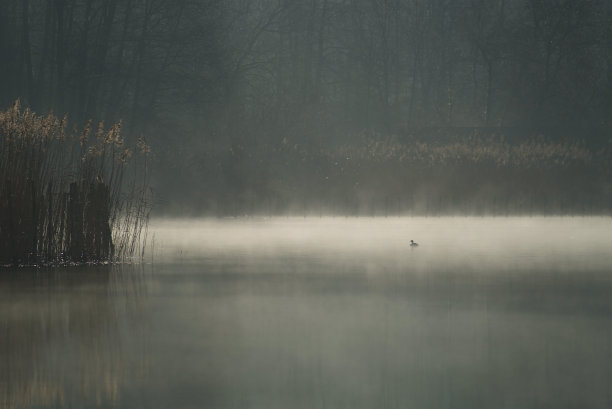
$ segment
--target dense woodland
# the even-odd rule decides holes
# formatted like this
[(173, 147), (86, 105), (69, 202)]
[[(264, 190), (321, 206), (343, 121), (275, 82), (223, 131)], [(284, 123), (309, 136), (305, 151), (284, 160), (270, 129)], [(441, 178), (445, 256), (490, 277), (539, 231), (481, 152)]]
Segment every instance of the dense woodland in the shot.
[(602, 0), (47, 0), (4, 0), (0, 15), (0, 102), (4, 110), (16, 99), (40, 113), (68, 114), (71, 123), (82, 125), (92, 118), (111, 124), (123, 119), (125, 137), (134, 141), (144, 133), (156, 157), (154, 178), (160, 210), (219, 214), (284, 213), (324, 213), (370, 214), (443, 212), (490, 213), (544, 212), (563, 213), (608, 212), (612, 203), (609, 152), (612, 111), (612, 2)]

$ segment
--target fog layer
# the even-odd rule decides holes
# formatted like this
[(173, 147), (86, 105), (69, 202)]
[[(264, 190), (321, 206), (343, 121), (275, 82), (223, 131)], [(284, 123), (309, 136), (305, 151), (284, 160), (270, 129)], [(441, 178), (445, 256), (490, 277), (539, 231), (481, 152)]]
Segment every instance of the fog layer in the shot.
[[(612, 222), (609, 218), (276, 218), (270, 219), (154, 220), (143, 271), (86, 268), (49, 274), (20, 270), (0, 275), (0, 325), (8, 336), (0, 338), (0, 403), (7, 408), (63, 407), (162, 408), (189, 408), (198, 407), (271, 409), (344, 407), (369, 409), (374, 408), (606, 408), (610, 406), (612, 318), (612, 260), (609, 250)], [(411, 238), (420, 246), (409, 248)]]

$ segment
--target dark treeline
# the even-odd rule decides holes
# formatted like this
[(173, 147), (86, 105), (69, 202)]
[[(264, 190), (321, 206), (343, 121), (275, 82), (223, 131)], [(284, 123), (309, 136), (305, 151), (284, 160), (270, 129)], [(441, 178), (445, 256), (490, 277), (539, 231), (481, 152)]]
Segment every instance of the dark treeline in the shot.
[[(604, 0), (245, 0), (5, 0), (0, 11), (0, 101), (5, 107), (17, 98), (38, 112), (68, 113), (74, 123), (84, 123), (90, 118), (105, 119), (108, 124), (123, 119), (127, 137), (145, 133), (158, 157), (156, 183), (163, 208), (237, 214), (257, 211), (288, 211), (300, 207), (352, 213), (356, 207), (388, 212), (394, 200), (394, 209), (436, 211), (477, 207), (483, 197), (492, 203), (486, 208), (497, 209), (501, 196), (513, 211), (532, 211), (573, 212), (609, 208), (606, 157), (612, 115), (612, 3)], [(470, 172), (462, 165), (424, 161), (388, 156), (389, 166), (370, 168), (369, 158), (361, 157), (356, 181), (332, 176), (343, 146), (361, 152), (373, 143), (385, 144), (394, 135), (394, 150), (418, 151), (417, 144), (425, 144), (430, 149), (457, 148), (451, 155), (460, 158), (474, 133), (484, 138), (505, 134), (504, 150), (534, 149), (530, 157), (536, 157), (541, 142), (551, 149), (571, 150), (581, 140), (589, 158), (579, 167), (551, 158), (545, 178), (537, 167), (518, 161), (496, 162), (496, 173), (474, 160)], [(459, 193), (447, 187), (453, 177), (461, 177), (466, 188)], [(432, 165), (434, 169), (414, 179), (415, 169)], [(499, 193), (484, 194), (492, 184)], [(525, 178), (540, 181), (530, 187)], [(375, 189), (361, 188), (369, 183), (377, 185)], [(546, 143), (535, 138), (544, 134)]]

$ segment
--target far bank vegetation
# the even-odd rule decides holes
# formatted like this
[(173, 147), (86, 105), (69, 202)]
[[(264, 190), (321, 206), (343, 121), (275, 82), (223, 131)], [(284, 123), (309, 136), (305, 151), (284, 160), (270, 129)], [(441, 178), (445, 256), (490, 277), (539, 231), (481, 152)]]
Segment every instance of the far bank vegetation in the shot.
[(221, 216), (264, 214), (375, 216), (446, 215), (609, 215), (612, 209), (612, 155), (609, 146), (593, 147), (576, 140), (554, 140), (541, 136), (531, 136), (516, 140), (509, 140), (500, 135), (481, 135), (475, 132), (469, 135), (452, 136), (440, 141), (416, 137), (399, 137), (368, 133), (347, 144), (332, 146), (310, 146), (293, 142), (289, 137), (274, 145), (259, 146), (254, 150), (233, 145), (226, 153), (216, 153), (199, 160), (199, 183), (204, 186), (202, 196), (190, 199), (202, 206), (201, 212)]

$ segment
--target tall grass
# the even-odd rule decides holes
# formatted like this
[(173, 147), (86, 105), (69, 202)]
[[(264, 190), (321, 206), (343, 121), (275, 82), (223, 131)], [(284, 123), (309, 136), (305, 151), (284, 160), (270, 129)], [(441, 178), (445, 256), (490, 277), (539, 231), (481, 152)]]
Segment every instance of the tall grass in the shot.
[(273, 211), (302, 214), (395, 215), (461, 214), (468, 215), (531, 215), (611, 214), (612, 206), (612, 156), (609, 147), (596, 150), (581, 142), (570, 140), (561, 141), (538, 137), (530, 137), (518, 142), (509, 142), (501, 136), (483, 137), (476, 134), (443, 142), (373, 135), (364, 135), (359, 141), (342, 146), (333, 146), (317, 149), (290, 143), (282, 143), (276, 150), (278, 157), (269, 161), (271, 169), (268, 190), (262, 193), (271, 198)]
[(106, 130), (101, 122), (95, 128), (90, 121), (83, 129), (67, 132), (67, 117), (60, 119), (52, 114), (40, 116), (16, 102), (10, 109), (0, 113), (0, 238), (0, 264), (22, 264), (109, 261), (123, 260), (136, 255), (142, 241), (149, 213), (147, 160), (148, 148), (141, 137), (136, 148), (144, 155), (132, 161), (132, 150), (126, 147), (122, 136), (120, 122)]

